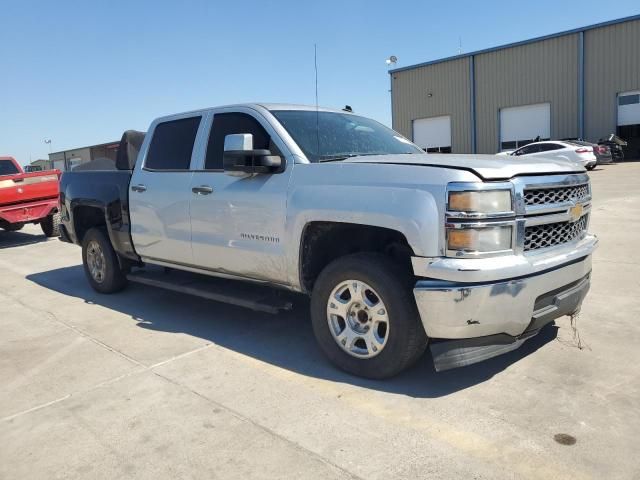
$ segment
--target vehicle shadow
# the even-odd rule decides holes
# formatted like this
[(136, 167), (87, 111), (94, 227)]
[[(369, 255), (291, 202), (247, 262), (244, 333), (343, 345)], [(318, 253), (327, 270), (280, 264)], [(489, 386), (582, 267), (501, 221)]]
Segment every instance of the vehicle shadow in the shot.
[(487, 380), (556, 338), (558, 328), (551, 324), (515, 351), (474, 365), (438, 373), (435, 369), (428, 351), (413, 367), (394, 378), (382, 381), (372, 381), (349, 375), (334, 368), (325, 358), (315, 342), (310, 321), (308, 301), (305, 297), (296, 297), (294, 311), (271, 315), (146, 286), (131, 284), (125, 291), (112, 295), (101, 295), (91, 289), (85, 279), (82, 266), (78, 265), (29, 275), (27, 279), (52, 290), (123, 313), (131, 318), (141, 328), (155, 331), (181, 333), (198, 337), (245, 355), (307, 376), (420, 398), (442, 397), (467, 388)]
[(4, 249), (39, 243), (48, 241), (48, 238), (43, 234), (34, 234), (24, 233), (20, 231), (9, 232), (0, 229), (0, 249)]

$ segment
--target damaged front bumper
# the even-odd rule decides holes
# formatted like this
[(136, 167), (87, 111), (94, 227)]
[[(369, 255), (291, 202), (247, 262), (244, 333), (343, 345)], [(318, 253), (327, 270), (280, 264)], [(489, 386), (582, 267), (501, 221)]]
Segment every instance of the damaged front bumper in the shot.
[(498, 259), (414, 259), (414, 273), (426, 278), (415, 283), (414, 294), (425, 331), (430, 338), (435, 367), (439, 371), (475, 363), (518, 348), (524, 341), (537, 333), (542, 327), (558, 317), (577, 312), (590, 286), (591, 255), (597, 243), (597, 238), (589, 235), (576, 244), (566, 247), (560, 251), (538, 255), (505, 257)]

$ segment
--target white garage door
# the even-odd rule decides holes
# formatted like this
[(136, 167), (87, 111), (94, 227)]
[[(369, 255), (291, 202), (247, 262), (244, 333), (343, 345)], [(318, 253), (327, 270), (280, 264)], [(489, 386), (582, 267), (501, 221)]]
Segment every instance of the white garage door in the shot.
[(618, 120), (617, 122), (618, 126), (633, 125), (640, 124), (640, 91), (635, 91), (633, 92), (626, 92), (618, 95)]
[(436, 117), (416, 119), (413, 122), (413, 142), (428, 152), (434, 152), (451, 153), (451, 116), (441, 116)]
[(513, 149), (529, 143), (539, 136), (541, 140), (546, 140), (550, 138), (550, 103), (541, 103), (515, 107), (504, 108), (500, 110), (500, 137), (502, 149)]

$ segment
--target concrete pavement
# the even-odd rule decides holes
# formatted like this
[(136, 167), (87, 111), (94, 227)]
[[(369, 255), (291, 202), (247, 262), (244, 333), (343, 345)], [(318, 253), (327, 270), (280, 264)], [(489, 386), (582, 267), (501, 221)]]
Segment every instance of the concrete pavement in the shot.
[[(330, 367), (316, 347), (304, 300), (294, 312), (273, 316), (133, 284), (120, 294), (105, 296), (92, 292), (83, 275), (79, 247), (44, 238), (36, 226), (14, 233), (0, 232), (0, 479), (37, 478), (408, 478), (640, 478), (637, 433), (640, 429), (640, 257), (637, 246), (640, 240), (640, 162), (601, 166), (591, 174), (595, 199), (590, 229), (602, 239), (595, 256), (592, 288), (576, 324), (584, 349), (579, 349), (569, 317), (562, 318), (516, 352), (476, 365), (436, 374), (428, 354), (411, 370), (389, 381), (377, 382), (353, 378)], [(556, 434), (570, 434), (577, 442), (569, 447), (553, 440)]]

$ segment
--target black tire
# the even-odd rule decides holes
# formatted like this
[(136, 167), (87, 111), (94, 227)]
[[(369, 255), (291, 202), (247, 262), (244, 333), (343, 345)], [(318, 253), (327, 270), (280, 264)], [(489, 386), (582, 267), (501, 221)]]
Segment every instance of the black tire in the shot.
[[(330, 361), (339, 368), (354, 375), (371, 379), (382, 379), (396, 375), (419, 359), (426, 348), (428, 340), (419, 317), (412, 290), (413, 284), (412, 276), (387, 257), (373, 253), (358, 253), (339, 258), (331, 263), (321, 272), (314, 286), (311, 302), (311, 315), (314, 333), (321, 348)], [(327, 305), (332, 292), (344, 280), (357, 280), (365, 283), (378, 293), (387, 310), (389, 327), (386, 344), (379, 353), (370, 358), (358, 358), (346, 352), (337, 342), (330, 330), (327, 313)]]
[[(125, 288), (128, 282), (125, 274), (121, 268), (116, 253), (111, 244), (108, 236), (104, 229), (98, 228), (91, 228), (84, 236), (82, 243), (82, 257), (85, 274), (89, 282), (93, 289), (100, 293), (109, 294), (117, 292)], [(94, 277), (88, 262), (88, 256), (99, 255), (97, 248), (102, 253), (103, 261), (99, 264), (105, 268), (99, 268), (100, 274)]]
[(23, 223), (17, 223), (13, 224), (9, 224), (2, 228), (6, 231), (9, 232), (14, 232), (23, 229), (24, 225)]
[(49, 238), (54, 237), (60, 237), (60, 231), (61, 217), (59, 211), (48, 216), (40, 222), (41, 228), (44, 234)]
[(592, 166), (587, 166), (586, 169), (590, 171), (594, 169), (596, 165), (590, 165)]

